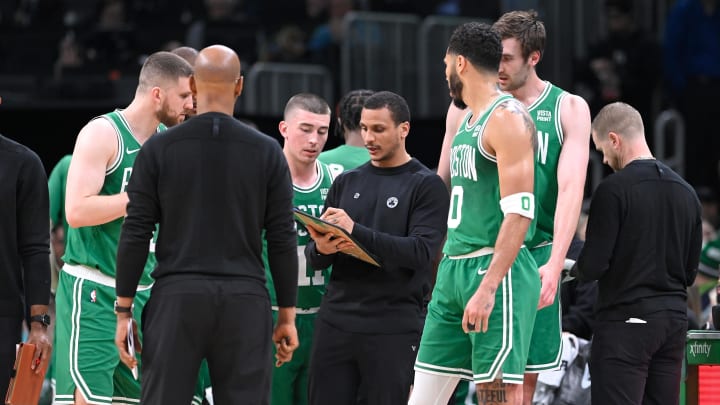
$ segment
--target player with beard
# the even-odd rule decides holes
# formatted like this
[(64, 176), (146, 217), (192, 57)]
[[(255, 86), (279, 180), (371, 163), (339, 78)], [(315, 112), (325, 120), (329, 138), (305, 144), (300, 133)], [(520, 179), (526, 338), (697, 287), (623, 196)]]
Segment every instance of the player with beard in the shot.
[[(493, 26), (502, 39), (503, 53), (498, 76), (498, 84), (501, 90), (508, 92), (524, 104), (535, 122), (539, 147), (536, 156), (536, 167), (537, 227), (533, 238), (526, 243), (539, 266), (542, 287), (528, 360), (524, 386), (524, 404), (531, 404), (539, 372), (556, 369), (560, 366), (562, 348), (561, 344), (560, 303), (558, 294), (559, 280), (568, 248), (574, 234), (581, 209), (589, 151), (590, 115), (588, 105), (583, 99), (539, 78), (535, 68), (541, 60), (546, 39), (545, 28), (535, 11), (512, 11), (503, 15)], [(448, 113), (448, 120), (457, 115), (459, 110), (452, 105)], [(457, 121), (450, 121), (448, 128), (457, 128)], [(438, 171), (445, 173), (449, 170), (449, 166)], [(441, 164), (447, 166), (445, 157)]]
[[(194, 48), (187, 46), (180, 46), (170, 51), (170, 52), (179, 56), (186, 60), (193, 67), (198, 55), (198, 51)], [(188, 109), (184, 115), (183, 120), (184, 121), (197, 115), (197, 102), (194, 96), (193, 99), (193, 108), (189, 110)]]
[[(56, 389), (55, 404), (83, 404), (139, 403), (140, 383), (126, 366), (120, 364), (114, 341), (116, 318), (113, 312), (115, 293), (116, 252), (128, 200), (125, 190), (131, 174), (134, 161), (143, 143), (157, 132), (181, 122), (185, 113), (193, 107), (189, 81), (193, 69), (184, 59), (168, 52), (158, 52), (149, 56), (142, 67), (134, 99), (126, 109), (114, 111), (95, 118), (85, 125), (78, 135), (68, 173), (66, 193), (66, 215), (69, 226), (63, 266), (57, 292), (57, 319), (56, 332), (57, 346)], [(147, 261), (136, 299), (137, 306), (133, 311), (138, 322), (152, 285), (150, 274), (155, 265), (154, 254)]]
[(583, 198), (589, 151), (590, 127), (590, 114), (588, 105), (581, 97), (570, 94), (549, 82), (539, 79), (535, 68), (542, 58), (546, 38), (544, 26), (535, 11), (512, 11), (503, 15), (493, 26), (501, 37), (503, 46), (503, 55), (499, 71), (499, 86), (524, 104), (535, 122), (538, 141), (535, 186), (538, 210), (536, 231), (533, 238), (526, 243), (539, 268), (542, 286), (524, 381), (524, 404), (531, 405), (539, 372), (560, 368), (562, 350), (561, 327), (561, 311), (558, 290), (561, 271), (578, 222)]
[(508, 403), (519, 405), (522, 401), (523, 374), (540, 290), (540, 282), (535, 262), (523, 242), (533, 234), (534, 202), (534, 154), (537, 146), (534, 123), (521, 103), (497, 89), (497, 75), (502, 53), (501, 38), (487, 24), (472, 22), (459, 26), (451, 37), (444, 62), (451, 95), (456, 102), (469, 108), (452, 143), (449, 156), (451, 203), (448, 219), (448, 236), (444, 248), (415, 366), (416, 376), (410, 404), (446, 404), (460, 379), (475, 381), (479, 403)]

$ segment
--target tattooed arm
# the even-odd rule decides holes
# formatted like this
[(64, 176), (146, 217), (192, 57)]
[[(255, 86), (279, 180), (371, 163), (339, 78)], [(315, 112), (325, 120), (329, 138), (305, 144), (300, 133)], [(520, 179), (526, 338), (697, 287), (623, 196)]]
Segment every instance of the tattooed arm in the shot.
[[(532, 193), (534, 184), (534, 152), (537, 146), (534, 123), (523, 105), (515, 99), (510, 99), (499, 106), (488, 120), (482, 140), (482, 147), (497, 159), (500, 194), (501, 198), (522, 192)], [(496, 241), (494, 254), (488, 270), (476, 292), (466, 305), (462, 328), (467, 329), (468, 322), (475, 326), (475, 331), (486, 331), (490, 314), (494, 305), (495, 292), (514, 261), (527, 233), (531, 219), (511, 212), (504, 217)]]

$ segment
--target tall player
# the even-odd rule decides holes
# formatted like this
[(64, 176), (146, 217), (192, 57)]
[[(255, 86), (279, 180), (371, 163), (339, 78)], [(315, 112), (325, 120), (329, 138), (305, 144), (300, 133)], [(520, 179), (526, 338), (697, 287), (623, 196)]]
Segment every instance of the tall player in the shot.
[(499, 91), (496, 85), (502, 52), (501, 38), (486, 24), (474, 22), (460, 25), (451, 36), (445, 59), (447, 80), (453, 100), (470, 107), (453, 141), (450, 156), (451, 209), (448, 218), (448, 235), (431, 300), (415, 366), (415, 382), (410, 404), (446, 404), (459, 379), (475, 381), (480, 403), (521, 403), (523, 375), (540, 289), (540, 283), (535, 262), (523, 244), (535, 214), (533, 189), (534, 175), (535, 127), (525, 108), (512, 97)]
[[(279, 130), (284, 140), (283, 151), (289, 165), (294, 191), (293, 206), (314, 216), (320, 216), (323, 211), (325, 200), (333, 179), (330, 168), (317, 159), (326, 142), (331, 118), (331, 111), (327, 102), (317, 95), (306, 93), (294, 95), (287, 103), (284, 112), (284, 120), (279, 123)], [(298, 293), (296, 309), (296, 324), (300, 345), (293, 355), (292, 360), (273, 370), (271, 404), (276, 405), (300, 405), (307, 404), (308, 396), (308, 368), (313, 337), (315, 319), (329, 276), (329, 269), (315, 271), (306, 264), (304, 252), (305, 246), (311, 239), (307, 231), (302, 225), (297, 225), (298, 257)], [(266, 275), (273, 308), (273, 315), (276, 320), (277, 305), (265, 250)]]
[(546, 40), (545, 28), (535, 11), (512, 11), (503, 15), (493, 26), (502, 38), (503, 54), (499, 71), (499, 85), (501, 89), (510, 93), (526, 106), (536, 125), (538, 143), (536, 172), (537, 224), (534, 238), (527, 244), (539, 267), (542, 286), (524, 382), (524, 404), (531, 405), (539, 371), (558, 369), (561, 359), (561, 311), (558, 291), (559, 281), (565, 258), (577, 225), (581, 209), (588, 161), (591, 118), (588, 105), (581, 97), (570, 94), (549, 82), (540, 80), (535, 69), (542, 57)]
[[(56, 404), (138, 404), (140, 396), (140, 384), (128, 368), (120, 363), (114, 341), (116, 318), (114, 314), (116, 251), (128, 200), (125, 190), (131, 174), (134, 161), (143, 143), (158, 131), (181, 122), (186, 111), (193, 108), (189, 80), (193, 69), (184, 59), (168, 52), (158, 52), (149, 56), (142, 67), (134, 99), (126, 109), (111, 112), (91, 120), (78, 134), (67, 178), (66, 201), (66, 215), (69, 225), (64, 262), (57, 293)], [(115, 308), (119, 311), (132, 312), (139, 324), (142, 307), (148, 298), (152, 281), (149, 275), (155, 264), (154, 257), (147, 261), (134, 308)]]
[[(554, 369), (560, 365), (561, 343), (561, 312), (558, 291), (559, 279), (566, 254), (576, 228), (581, 208), (588, 160), (590, 132), (590, 113), (586, 102), (580, 97), (571, 94), (538, 77), (536, 67), (543, 55), (546, 38), (544, 25), (535, 11), (513, 11), (503, 15), (493, 26), (502, 38), (503, 51), (498, 78), (499, 87), (513, 95), (526, 106), (537, 127), (538, 149), (536, 155), (536, 192), (538, 211), (536, 231), (528, 246), (540, 268), (542, 287), (524, 382), (524, 404), (531, 404), (539, 372)], [(445, 137), (438, 170), (440, 176), (448, 182), (450, 172), (449, 157), (450, 146), (459, 126), (457, 117), (463, 115), (463, 110), (452, 103), (448, 111)]]

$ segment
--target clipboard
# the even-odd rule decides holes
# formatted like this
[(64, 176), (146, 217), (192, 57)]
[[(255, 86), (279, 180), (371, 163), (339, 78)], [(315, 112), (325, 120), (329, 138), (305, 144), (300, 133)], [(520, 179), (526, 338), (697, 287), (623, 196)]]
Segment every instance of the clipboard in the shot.
[(45, 376), (49, 362), (45, 361), (38, 375), (31, 368), (32, 362), (36, 348), (35, 344), (25, 343), (20, 343), (5, 400), (5, 405), (36, 405), (39, 401)]
[(344, 229), (338, 226), (300, 210), (297, 208), (293, 208), (295, 219), (306, 227), (310, 227), (319, 232), (324, 234), (329, 233), (337, 237), (341, 237), (353, 243), (353, 246), (349, 249), (343, 250), (341, 253), (347, 254), (355, 258), (381, 268), (380, 260), (366, 249)]

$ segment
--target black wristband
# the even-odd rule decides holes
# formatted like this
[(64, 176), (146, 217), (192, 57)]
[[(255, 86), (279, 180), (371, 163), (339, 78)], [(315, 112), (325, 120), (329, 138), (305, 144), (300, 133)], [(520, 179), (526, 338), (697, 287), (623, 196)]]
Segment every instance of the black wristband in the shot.
[(132, 309), (133, 311), (134, 304), (129, 307), (127, 307), (119, 306), (117, 301), (115, 301), (114, 304), (114, 310), (115, 314), (123, 313), (127, 313), (132, 314)]
[(50, 321), (50, 316), (47, 314), (38, 314), (40, 315), (35, 315), (30, 317), (30, 322), (36, 322), (40, 323), (46, 327), (50, 325), (51, 319)]

